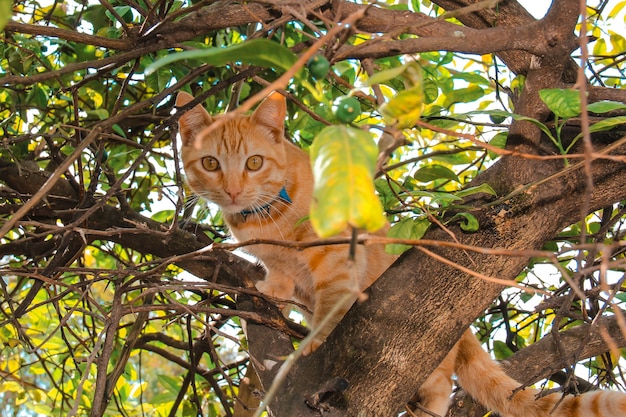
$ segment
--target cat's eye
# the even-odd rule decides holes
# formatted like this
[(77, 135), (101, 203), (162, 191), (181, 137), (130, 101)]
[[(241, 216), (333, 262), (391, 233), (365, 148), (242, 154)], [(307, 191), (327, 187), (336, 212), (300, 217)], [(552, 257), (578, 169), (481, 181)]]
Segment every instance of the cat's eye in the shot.
[(217, 159), (213, 157), (203, 157), (201, 163), (202, 161), (202, 166), (208, 171), (215, 171), (219, 169), (220, 165)]
[(246, 162), (246, 166), (248, 170), (255, 171), (259, 170), (262, 166), (263, 164), (263, 160), (262, 156), (258, 155), (254, 155), (250, 157), (249, 157)]

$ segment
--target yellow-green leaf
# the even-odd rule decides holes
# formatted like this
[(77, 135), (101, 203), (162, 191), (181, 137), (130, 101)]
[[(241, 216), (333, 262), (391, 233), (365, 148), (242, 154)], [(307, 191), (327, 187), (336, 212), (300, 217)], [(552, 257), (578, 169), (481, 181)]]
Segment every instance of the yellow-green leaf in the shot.
[(317, 135), (310, 149), (310, 153), (315, 181), (310, 217), (311, 224), (318, 235), (322, 237), (329, 237), (342, 232), (349, 226), (373, 232), (383, 227), (386, 223), (382, 205), (375, 192), (373, 176), (378, 150), (373, 138), (368, 132), (345, 125), (333, 125), (325, 128)]
[(412, 127), (419, 119), (422, 113), (424, 101), (424, 97), (421, 84), (399, 92), (398, 94), (391, 98), (389, 102), (385, 103), (381, 106), (380, 111), (388, 124), (396, 124), (399, 129)]
[[(609, 130), (617, 126), (626, 124), (626, 116), (617, 116), (613, 117), (601, 120), (601, 121), (590, 126), (590, 131), (591, 133)], [(580, 134), (574, 139), (576, 140), (580, 137), (582, 137), (582, 134)]]
[(497, 196), (497, 194), (489, 184), (485, 183), (474, 187), (470, 187), (460, 190), (455, 193), (456, 196), (462, 198), (478, 193), (485, 193), (493, 196)]
[(362, 85), (366, 87), (370, 87), (373, 85), (383, 83), (390, 80), (398, 78), (400, 75), (406, 71), (406, 66), (400, 66), (396, 67), (393, 67), (385, 70), (379, 71), (371, 75)]
[[(391, 79), (400, 78), (404, 81), (405, 89), (400, 91), (380, 107), (380, 111), (387, 123), (397, 125), (398, 128), (404, 128), (413, 127), (420, 117), (423, 111), (424, 103), (423, 78), (421, 68), (414, 62), (409, 62), (408, 64), (382, 71), (370, 77), (368, 84), (370, 85)], [(434, 93), (430, 90), (431, 96)]]
[(544, 89), (539, 91), (540, 98), (555, 115), (564, 119), (572, 118), (579, 115), (581, 111), (581, 103), (579, 91), (574, 89), (560, 89)]
[(613, 47), (613, 53), (623, 53), (626, 49), (626, 42), (623, 36), (619, 34), (612, 31), (609, 31), (610, 35), (610, 40)]
[(9, 0), (0, 0), (0, 32), (2, 31), (11, 18), (12, 14), (12, 9), (13, 1)]

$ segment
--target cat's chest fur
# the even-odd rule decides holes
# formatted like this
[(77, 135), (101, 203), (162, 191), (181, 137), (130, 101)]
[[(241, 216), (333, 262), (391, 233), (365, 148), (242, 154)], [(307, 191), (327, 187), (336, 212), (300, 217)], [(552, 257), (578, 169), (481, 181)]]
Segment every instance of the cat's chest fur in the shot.
[(226, 213), (224, 218), (233, 236), (240, 242), (260, 240), (271, 241), (270, 243), (249, 245), (243, 249), (262, 261), (268, 271), (268, 279), (283, 282), (279, 289), (266, 289), (270, 294), (283, 299), (294, 298), (312, 308), (315, 299), (312, 274), (307, 261), (310, 255), (315, 249), (302, 249), (297, 247), (297, 242), (312, 241), (318, 239), (306, 218), (310, 206), (313, 183), (308, 156), (305, 152), (290, 144), (285, 144), (288, 148), (286, 154), (289, 168), (285, 179), (284, 194), (287, 200), (279, 195), (275, 196), (272, 204), (251, 213)]

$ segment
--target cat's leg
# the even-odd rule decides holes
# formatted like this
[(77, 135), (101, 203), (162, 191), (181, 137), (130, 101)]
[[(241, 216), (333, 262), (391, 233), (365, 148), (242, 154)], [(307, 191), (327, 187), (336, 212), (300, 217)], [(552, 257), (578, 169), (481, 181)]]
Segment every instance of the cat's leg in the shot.
[[(301, 264), (296, 260), (292, 251), (260, 245), (260, 246), (252, 248), (248, 251), (258, 259), (262, 260), (264, 266), (267, 272), (264, 280), (256, 282), (255, 286), (263, 294), (283, 300), (294, 300), (295, 279), (302, 268)], [(294, 258), (294, 262), (285, 262), (289, 258)]]
[(360, 287), (358, 281), (359, 275), (363, 275), (363, 266), (348, 260), (348, 252), (345, 247), (336, 246), (315, 248), (307, 251), (305, 260), (311, 273), (314, 297), (312, 322), (311, 327), (316, 333), (315, 339), (305, 350), (305, 354), (312, 352), (322, 343), (341, 320), (357, 298)]
[(262, 293), (269, 296), (283, 300), (291, 300), (294, 294), (295, 284), (292, 277), (277, 270), (269, 270), (264, 280), (256, 282), (255, 287)]
[[(448, 410), (453, 386), (452, 381), (458, 348), (459, 344), (457, 343), (440, 364), (425, 381), (419, 389), (416, 397), (411, 402), (419, 402), (420, 406), (432, 413), (439, 416), (445, 416)], [(414, 415), (421, 417), (429, 417), (430, 415), (421, 411), (419, 408), (414, 411)]]

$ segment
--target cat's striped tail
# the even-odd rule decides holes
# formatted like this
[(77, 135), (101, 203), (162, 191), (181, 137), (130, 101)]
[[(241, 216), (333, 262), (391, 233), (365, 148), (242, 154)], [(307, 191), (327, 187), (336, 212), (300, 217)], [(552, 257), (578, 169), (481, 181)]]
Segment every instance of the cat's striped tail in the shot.
[(611, 391), (593, 391), (576, 396), (570, 395), (564, 396), (560, 393), (553, 393), (542, 397), (537, 389), (527, 388), (512, 394), (521, 384), (509, 377), (495, 361), (483, 349), (479, 342), (471, 332), (467, 331), (459, 341), (456, 359), (455, 368), (459, 384), (481, 404), (505, 417), (626, 417), (626, 393)]

